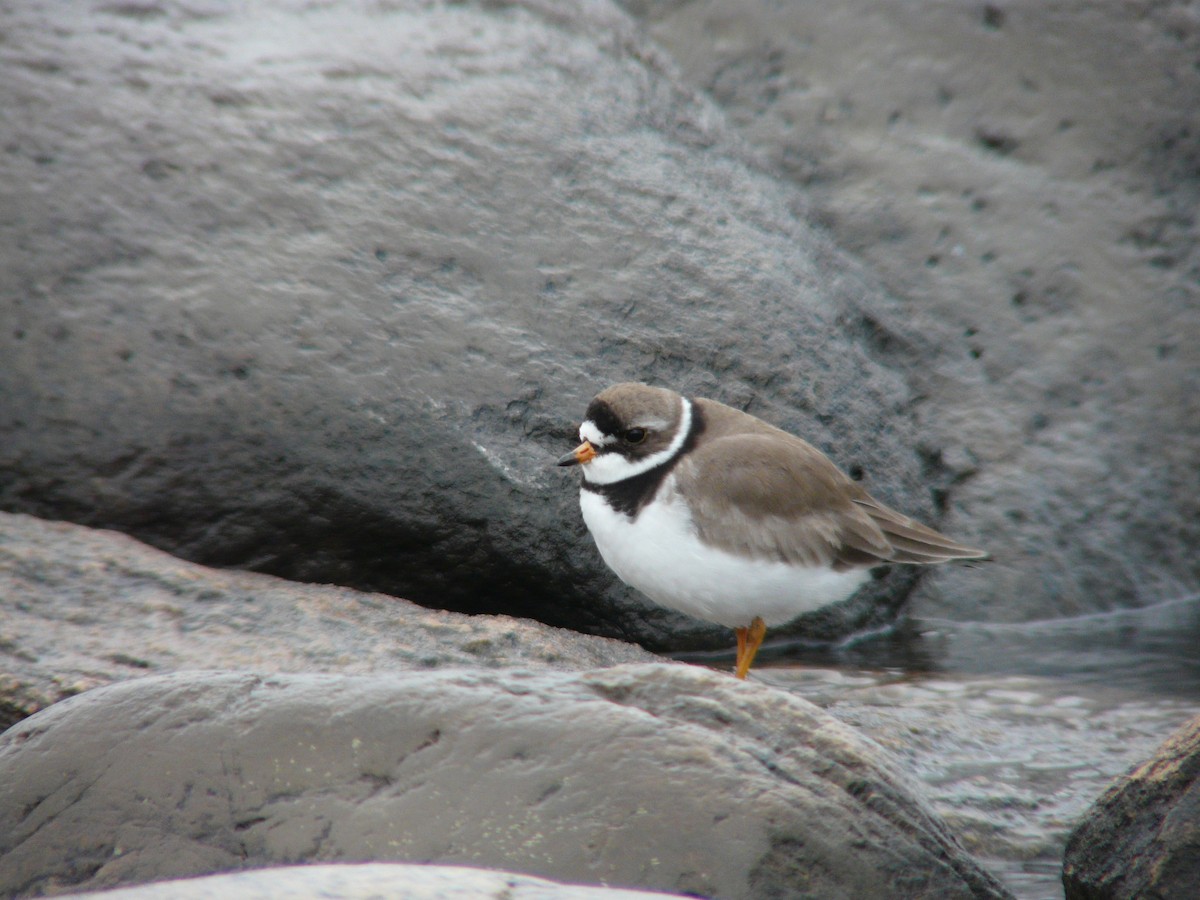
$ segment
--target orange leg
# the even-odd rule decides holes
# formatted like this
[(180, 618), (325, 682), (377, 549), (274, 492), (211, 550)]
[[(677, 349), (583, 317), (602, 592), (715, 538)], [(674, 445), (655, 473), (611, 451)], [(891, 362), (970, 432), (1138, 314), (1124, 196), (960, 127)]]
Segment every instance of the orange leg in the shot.
[(755, 656), (765, 636), (766, 628), (764, 621), (756, 616), (749, 627), (736, 629), (738, 641), (738, 649), (735, 676), (740, 679), (745, 679)]

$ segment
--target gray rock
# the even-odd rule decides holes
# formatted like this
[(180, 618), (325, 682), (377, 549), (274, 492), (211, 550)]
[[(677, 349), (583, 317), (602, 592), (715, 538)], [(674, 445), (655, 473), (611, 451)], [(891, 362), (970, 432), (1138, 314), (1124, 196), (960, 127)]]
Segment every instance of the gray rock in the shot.
[(122, 679), (183, 669), (250, 669), (261, 672), (321, 672), (366, 673), (454, 665), (586, 668), (656, 659), (637, 646), (502, 616), (473, 616), (429, 610), (399, 599), (337, 587), (292, 583), (266, 575), (215, 570), (184, 562), (120, 534), (0, 512), (0, 729), (65, 697)]
[(1151, 759), (1115, 782), (1087, 812), (1067, 841), (1063, 880), (1068, 900), (1165, 900), (1195, 896), (1200, 879), (1200, 718), (1196, 718), (1170, 738)]
[[(99, 895), (102, 900), (276, 900), (281, 897), (298, 898), (310, 897), (325, 900), (377, 900), (384, 897), (400, 900), (560, 900), (652, 900), (669, 896), (659, 893), (566, 884), (510, 873), (466, 867), (374, 863), (267, 868), (186, 880), (174, 880), (106, 891)], [(97, 897), (95, 893), (64, 895), (76, 897)]]
[(1059, 616), (1178, 597), (1200, 587), (1200, 292), (1196, 139), (1200, 129), (1200, 23), (1191, 7), (1175, 4), (1005, 2), (970, 4), (860, 0), (827, 4), (625, 1), (694, 85), (712, 97), (783, 182), (801, 187), (814, 216), (894, 289), (917, 331), (932, 317), (956, 337), (941, 348), (889, 338), (891, 359), (915, 385), (921, 444), (931, 472), (956, 482), (944, 525), (989, 547), (996, 559), (985, 577), (958, 567), (925, 578), (911, 608), (924, 615), (1008, 621)]
[[(13, 4), (1, 11), (0, 100), (6, 112), (0, 203), (0, 508), (121, 530), (191, 560), (385, 592), (447, 609), (508, 613), (661, 647), (726, 644), (728, 634), (646, 606), (604, 568), (579, 519), (573, 478), (549, 465), (568, 447), (589, 397), (617, 379), (650, 380), (724, 400), (808, 436), (893, 505), (932, 520), (931, 495), (967, 473), (950, 455), (931, 467), (899, 347), (943, 345), (943, 364), (977, 372), (961, 336), (907, 317), (798, 213), (799, 195), (762, 170), (713, 104), (687, 87), (629, 17), (604, 3), (273, 2), (249, 5)], [(887, 619), (915, 577), (906, 571), (806, 628), (828, 635)], [(977, 540), (967, 516), (954, 534)]]
[(129, 681), (69, 698), (11, 728), (0, 739), (0, 890), (7, 894), (96, 888), (266, 865), (344, 861), (410, 861), (497, 867), (560, 880), (647, 887), (715, 897), (1003, 897), (1006, 891), (966, 855), (879, 749), (810, 704), (766, 687), (689, 666), (621, 666), (584, 675), (474, 670), (359, 676), (178, 673)]

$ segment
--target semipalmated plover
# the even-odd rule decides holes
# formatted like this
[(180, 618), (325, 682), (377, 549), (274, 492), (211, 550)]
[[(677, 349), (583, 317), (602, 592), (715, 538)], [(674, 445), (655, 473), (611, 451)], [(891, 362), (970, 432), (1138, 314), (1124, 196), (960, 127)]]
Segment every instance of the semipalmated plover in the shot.
[(581, 445), (557, 461), (559, 466), (582, 466), (580, 501), (583, 517), (605, 562), (622, 579), (660, 605), (733, 628), (737, 636), (736, 677), (745, 678), (768, 626), (780, 625), (804, 613), (847, 599), (869, 578), (869, 569), (887, 563), (929, 564), (986, 557), (986, 553), (954, 541), (879, 502), (812, 445), (753, 416), (707, 398), (689, 399), (673, 391), (627, 382), (606, 389), (591, 401), (579, 431)]

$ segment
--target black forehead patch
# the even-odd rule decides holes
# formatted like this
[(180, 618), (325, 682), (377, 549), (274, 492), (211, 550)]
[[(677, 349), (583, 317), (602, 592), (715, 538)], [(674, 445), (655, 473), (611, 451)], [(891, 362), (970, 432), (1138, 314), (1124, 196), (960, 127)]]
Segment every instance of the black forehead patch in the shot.
[(622, 424), (607, 402), (595, 398), (589, 405), (586, 412), (585, 419), (594, 423), (603, 435), (618, 436), (622, 429)]

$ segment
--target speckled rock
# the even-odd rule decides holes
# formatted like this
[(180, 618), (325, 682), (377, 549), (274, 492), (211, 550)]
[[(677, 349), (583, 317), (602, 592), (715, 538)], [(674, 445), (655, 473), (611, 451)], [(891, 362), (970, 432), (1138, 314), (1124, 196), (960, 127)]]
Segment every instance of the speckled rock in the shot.
[(384, 676), (279, 675), (179, 673), (124, 682), (67, 699), (11, 728), (0, 739), (0, 891), (13, 896), (66, 887), (88, 889), (285, 863), (356, 861), (434, 862), (494, 867), (568, 881), (643, 887), (713, 897), (1008, 897), (1003, 888), (967, 856), (881, 750), (812, 705), (767, 687), (687, 666), (640, 665), (580, 674), (477, 669)]
[(1089, 809), (1067, 842), (1063, 878), (1067, 900), (1167, 900), (1192, 896), (1200, 883), (1200, 716), (1169, 739), (1150, 760), (1116, 781)]
[(948, 4), (940, 0), (780, 3), (737, 0), (623, 0), (694, 85), (711, 96), (784, 184), (801, 188), (812, 216), (825, 224), (840, 245), (861, 256), (897, 296), (917, 332), (933, 317), (955, 336), (942, 350), (926, 340), (893, 340), (892, 352), (916, 389), (915, 414), (930, 471), (958, 479), (944, 526), (973, 536), (997, 558), (983, 580), (970, 570), (949, 567), (922, 581), (911, 608), (920, 615), (1008, 621), (1054, 617), (1175, 598), (1200, 589), (1200, 357), (1200, 149), (1200, 68), (1200, 20), (1194, 4), (1018, 0)]
[(365, 673), (456, 665), (585, 668), (656, 659), (638, 646), (502, 616), (472, 616), (425, 609), (401, 599), (335, 587), (294, 583), (261, 574), (213, 570), (180, 560), (121, 534), (0, 512), (0, 729), (64, 697), (118, 680), (184, 669), (250, 669), (260, 672), (324, 672)]

